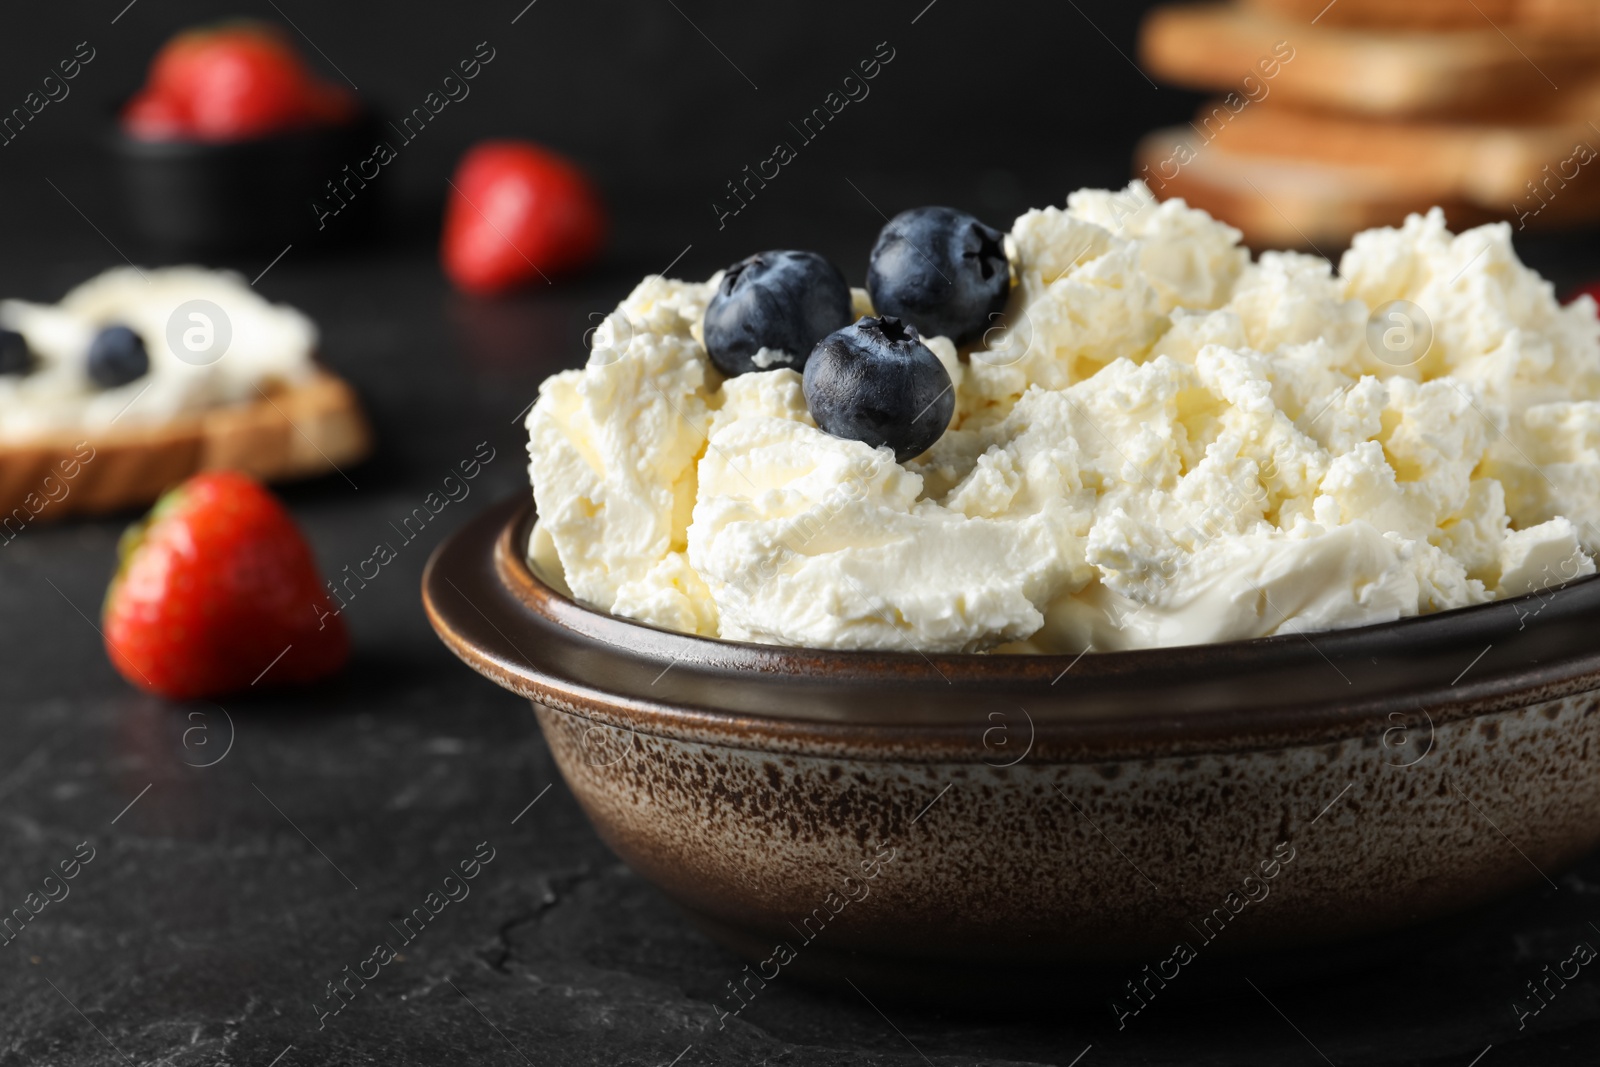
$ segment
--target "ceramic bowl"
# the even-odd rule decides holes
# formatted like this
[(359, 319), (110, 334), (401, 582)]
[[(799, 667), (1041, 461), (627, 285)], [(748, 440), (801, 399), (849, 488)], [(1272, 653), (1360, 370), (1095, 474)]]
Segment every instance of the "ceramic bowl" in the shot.
[[(373, 144), (386, 136), (373, 116), (364, 115), (348, 123), (293, 130), (271, 136), (225, 143), (139, 139), (116, 129), (108, 139), (127, 220), (146, 246), (172, 256), (236, 253), (274, 254), (290, 243), (341, 244), (370, 235), (384, 201), (381, 177), (369, 183), (348, 172), (372, 154)], [(336, 213), (319, 216), (315, 202)]]
[(905, 991), (1040, 990), (1086, 975), (1111, 997), (1151, 993), (1198, 958), (1311, 971), (1339, 945), (1398, 946), (1401, 931), (1552, 878), (1600, 840), (1600, 584), (1590, 578), (1512, 600), (1360, 629), (1078, 657), (846, 652), (727, 642), (660, 630), (600, 612), (562, 595), (531, 571), (524, 558), (533, 505), (512, 501), (487, 510), (436, 551), (422, 580), (426, 612), (445, 643), (477, 672), (529, 699), (566, 782), (608, 846), (750, 964), (735, 980), (748, 991), (780, 974), (842, 979)]

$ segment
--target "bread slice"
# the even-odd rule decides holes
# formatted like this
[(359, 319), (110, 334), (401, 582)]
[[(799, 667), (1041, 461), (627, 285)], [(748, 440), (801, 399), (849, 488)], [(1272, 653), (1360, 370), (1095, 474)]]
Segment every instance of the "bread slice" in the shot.
[(200, 470), (219, 468), (239, 469), (265, 481), (284, 481), (332, 472), (361, 460), (371, 449), (371, 433), (354, 392), (343, 380), (320, 368), (307, 382), (262, 391), (258, 399), (199, 412), (158, 426), (114, 428), (108, 432), (86, 432), (25, 443), (0, 445), (0, 539), (8, 540), (27, 524), (78, 514), (101, 514), (150, 504), (166, 489)]
[(1518, 31), (1515, 41), (1488, 22), (1448, 32), (1373, 30), (1291, 20), (1270, 12), (1224, 4), (1207, 3), (1157, 7), (1145, 18), (1140, 37), (1141, 61), (1152, 75), (1186, 87), (1233, 92), (1305, 106), (1386, 116), (1460, 114), (1503, 106), (1507, 98), (1555, 99), (1559, 87), (1591, 80), (1600, 52), (1600, 27), (1560, 26)]
[(1494, 25), (1509, 33), (1526, 30), (1544, 32), (1562, 28), (1600, 35), (1600, 7), (1591, 0), (1449, 0), (1326, 0), (1244, 0), (1245, 7), (1289, 20), (1309, 24), (1386, 29), (1477, 29)]
[[(1440, 205), (1456, 230), (1513, 215), (1513, 204), (1494, 205), (1469, 197), (1461, 183), (1446, 183), (1423, 167), (1410, 172), (1402, 168), (1318, 159), (1276, 158), (1236, 154), (1223, 147), (1223, 139), (1201, 144), (1189, 128), (1172, 128), (1148, 135), (1137, 150), (1135, 169), (1160, 199), (1180, 198), (1239, 228), (1252, 248), (1312, 248), (1326, 256), (1336, 256), (1356, 232), (1376, 226), (1399, 224), (1407, 214)], [(1545, 201), (1528, 199), (1526, 211), (1513, 225), (1542, 228), (1600, 216), (1600, 167), (1600, 160), (1586, 166), (1581, 178)], [(1175, 172), (1169, 165), (1177, 143), (1192, 153)]]
[(1540, 209), (1541, 203), (1565, 195), (1569, 186), (1600, 180), (1600, 128), (1585, 119), (1514, 125), (1412, 120), (1380, 121), (1273, 105), (1245, 106), (1236, 113), (1220, 102), (1203, 107), (1184, 139), (1205, 141), (1199, 151), (1265, 160), (1287, 160), (1355, 168), (1374, 173), (1391, 191), (1408, 190), (1446, 200), (1466, 200), (1503, 214)]

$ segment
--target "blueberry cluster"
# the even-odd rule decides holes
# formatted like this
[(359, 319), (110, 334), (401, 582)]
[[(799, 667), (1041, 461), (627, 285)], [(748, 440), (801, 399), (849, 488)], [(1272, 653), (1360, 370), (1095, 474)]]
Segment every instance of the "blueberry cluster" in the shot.
[[(142, 338), (130, 328), (122, 325), (112, 325), (101, 329), (91, 341), (87, 354), (86, 367), (89, 378), (98, 386), (109, 389), (125, 385), (142, 377), (149, 371), (149, 356)], [(0, 375), (26, 375), (34, 369), (38, 361), (23, 335), (15, 331), (0, 329)]]
[(871, 253), (866, 284), (877, 317), (865, 316), (852, 323), (851, 293), (840, 270), (813, 252), (785, 250), (758, 253), (728, 268), (706, 309), (702, 337), (713, 364), (729, 377), (766, 368), (778, 362), (802, 371), (807, 404), (819, 428), (834, 436), (891, 448), (901, 463), (920, 454), (939, 439), (955, 411), (952, 382), (942, 363), (920, 338), (941, 335), (962, 346), (978, 338), (1004, 306), (1010, 291), (1010, 268), (1002, 233), (968, 214), (946, 207), (924, 207), (901, 212), (882, 229)]

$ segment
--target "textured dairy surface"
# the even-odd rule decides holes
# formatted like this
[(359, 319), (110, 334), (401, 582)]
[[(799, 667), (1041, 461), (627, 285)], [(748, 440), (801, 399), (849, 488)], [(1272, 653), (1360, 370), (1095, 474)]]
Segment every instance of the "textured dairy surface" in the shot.
[[(970, 350), (928, 340), (951, 374), (958, 400), (950, 428), (931, 450), (911, 461), (818, 431), (806, 408), (799, 374), (774, 357), (770, 369), (724, 380), (699, 343), (701, 317), (715, 285), (647, 277), (595, 333), (587, 366), (550, 377), (528, 417), (531, 479), (540, 517), (530, 554), (582, 601), (650, 624), (722, 638), (831, 648), (1072, 652), (1197, 643), (1364, 625), (1536, 591), (1594, 572), (1600, 520), (1600, 321), (1588, 297), (1561, 307), (1548, 284), (1517, 261), (1505, 223), (1451, 235), (1439, 211), (1359, 235), (1337, 269), (1317, 256), (1269, 252), (1253, 263), (1235, 230), (1176, 200), (1158, 204), (1138, 182), (1121, 192), (1087, 190), (1015, 220), (1007, 241), (1015, 279), (1004, 319)], [(1432, 344), (1414, 361), (1368, 345), (1368, 318), (1390, 300), (1410, 300), (1432, 321)]]
[[(303, 380), (312, 373), (317, 334), (314, 324), (296, 309), (268, 303), (235, 274), (190, 267), (139, 270), (127, 266), (108, 271), (70, 291), (57, 305), (43, 305), (14, 300), (0, 301), (0, 326), (22, 333), (37, 358), (37, 366), (27, 375), (0, 375), (0, 440), (21, 441), (42, 436), (155, 425), (215, 406), (260, 398), (257, 390)], [(96, 385), (87, 375), (87, 354), (91, 340), (102, 327), (117, 324), (128, 326), (141, 336), (151, 361), (149, 373), (127, 384), (109, 389)], [(193, 300), (204, 300), (223, 311), (231, 338), (219, 358), (202, 366), (179, 357), (168, 341), (168, 326), (176, 310)], [(180, 314), (179, 344), (184, 330), (204, 328), (204, 324)]]

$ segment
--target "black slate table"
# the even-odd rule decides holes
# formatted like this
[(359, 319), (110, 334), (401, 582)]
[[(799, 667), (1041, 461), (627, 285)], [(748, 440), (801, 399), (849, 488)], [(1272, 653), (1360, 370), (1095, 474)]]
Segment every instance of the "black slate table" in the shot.
[[(258, 282), (267, 296), (303, 307), (322, 323), (325, 360), (356, 384), (374, 419), (380, 448), (368, 463), (283, 491), (329, 574), (356, 563), (483, 441), (495, 453), (463, 502), (451, 504), (347, 606), (355, 659), (335, 682), (303, 691), (256, 693), (215, 704), (176, 705), (135, 692), (110, 669), (95, 625), (123, 519), (33, 525), (0, 552), (0, 913), (18, 905), (63, 860), (92, 853), (69, 890), (0, 950), (0, 1063), (279, 1067), (325, 1064), (749, 1065), (994, 1064), (1168, 1065), (1421, 1064), (1449, 1067), (1594, 1063), (1600, 1046), (1600, 992), (1588, 970), (1519, 1030), (1512, 1006), (1543, 965), (1568, 957), (1577, 941), (1600, 946), (1600, 856), (1437, 936), (1399, 934), (1379, 965), (1302, 986), (1262, 990), (1209, 978), (1203, 1003), (1156, 1003), (1119, 1032), (1104, 998), (1064, 1000), (1051, 1015), (1005, 1018), (887, 1003), (776, 983), (723, 1030), (715, 1006), (742, 963), (710, 943), (599, 843), (556, 773), (527, 704), (472, 674), (437, 643), (418, 606), (418, 579), (427, 553), (480, 506), (526, 489), (520, 416), (545, 374), (579, 360), (582, 336), (640, 275), (681, 257), (679, 272), (701, 277), (741, 251), (702, 220), (636, 199), (619, 209), (618, 235), (604, 267), (584, 278), (488, 305), (454, 295), (438, 274), (425, 215), (409, 221), (417, 240), (327, 256), (292, 251)], [(0, 292), (45, 300), (122, 257), (116, 229), (69, 153), (0, 176), (17, 221), (0, 266)], [(836, 200), (809, 205), (806, 243), (859, 264), (881, 220), (840, 182)], [(1525, 255), (1565, 287), (1600, 269), (1584, 238), (1525, 243)], [(1055, 171), (992, 212), (1050, 200), (1084, 180), (1114, 180), (1119, 164), (1105, 159), (1091, 173)], [(478, 857), (478, 875), (419, 932), (400, 928), (462, 862)], [(396, 958), (365, 984), (348, 979), (380, 942), (407, 939)], [(753, 247), (784, 242), (786, 219), (775, 215), (737, 238)], [(39, 179), (75, 177), (70, 211)], [(263, 257), (238, 263), (253, 276)]]

